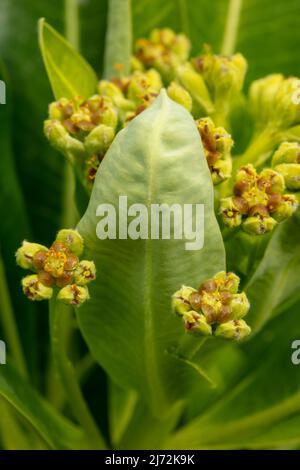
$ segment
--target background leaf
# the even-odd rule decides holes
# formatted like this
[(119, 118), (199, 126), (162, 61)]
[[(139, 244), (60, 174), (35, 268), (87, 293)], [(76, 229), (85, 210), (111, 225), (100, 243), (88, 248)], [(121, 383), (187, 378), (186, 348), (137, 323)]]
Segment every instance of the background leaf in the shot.
[[(95, 260), (98, 272), (97, 280), (91, 288), (91, 300), (79, 309), (78, 316), (83, 334), (94, 356), (119, 385), (139, 390), (142, 397), (153, 409), (162, 413), (169, 408), (179, 391), (181, 381), (184, 386), (184, 380), (179, 380), (180, 363), (165, 351), (184, 335), (181, 322), (171, 314), (170, 304), (171, 296), (183, 283), (197, 286), (200, 281), (211, 276), (225, 266), (224, 249), (219, 229), (213, 213), (213, 189), (195, 125), (189, 113), (166, 97), (164, 91), (151, 107), (134, 120), (126, 129), (119, 133), (109, 150), (97, 175), (88, 210), (78, 226), (86, 242), (86, 256)], [(134, 203), (142, 203), (149, 209), (152, 203), (170, 204), (203, 203), (205, 207), (205, 241), (203, 249), (196, 251), (185, 251), (185, 240), (98, 240), (96, 234), (96, 207), (102, 203), (111, 203), (118, 210), (118, 199), (120, 195), (128, 195), (128, 207)]]
[[(300, 5), (298, 0), (278, 0), (274, 2), (270, 0), (217, 0), (213, 2), (206, 0), (150, 0), (134, 0), (133, 5), (133, 14), (134, 34), (135, 38), (148, 35), (152, 28), (157, 27), (168, 26), (188, 34), (192, 41), (194, 54), (199, 53), (204, 42), (211, 44), (216, 52), (225, 52), (224, 46), (228, 43), (233, 50), (227, 50), (230, 54), (234, 50), (242, 52), (246, 57), (249, 63), (248, 83), (252, 80), (263, 75), (276, 72), (281, 72), (287, 75), (300, 75), (300, 67), (298, 59), (298, 51), (300, 44), (300, 40), (298, 20), (300, 12)], [(225, 38), (226, 26), (227, 33)]]
[(7, 364), (1, 369), (0, 378), (0, 395), (6, 399), (18, 412), (28, 420), (50, 446), (55, 449), (77, 449), (90, 448), (82, 431), (60, 415), (38, 394)]
[(299, 392), (300, 376), (300, 369), (292, 363), (291, 358), (293, 350), (291, 347), (294, 340), (300, 337), (300, 329), (298, 320), (299, 302), (295, 307), (276, 318), (266, 326), (258, 335), (253, 337), (241, 347), (245, 354), (245, 359), (242, 371), (237, 377), (234, 383), (225, 390), (221, 398), (217, 399), (203, 410), (201, 415), (182, 428), (173, 438), (166, 442), (166, 448), (250, 448), (263, 447), (266, 443), (268, 448), (285, 446), (291, 443), (295, 445), (300, 442), (299, 427), (297, 433), (295, 425), (299, 423), (300, 411), (300, 396)]
[(77, 51), (42, 18), (39, 22), (39, 42), (42, 55), (55, 98), (58, 99), (63, 97), (71, 99), (77, 96), (87, 99), (95, 93), (97, 85), (97, 77), (93, 69)]

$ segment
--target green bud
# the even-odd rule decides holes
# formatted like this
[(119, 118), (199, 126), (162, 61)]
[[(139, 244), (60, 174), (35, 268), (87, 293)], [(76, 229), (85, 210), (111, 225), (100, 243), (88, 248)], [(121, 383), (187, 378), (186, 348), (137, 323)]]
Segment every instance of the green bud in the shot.
[(276, 220), (274, 218), (266, 216), (267, 217), (255, 216), (251, 216), (247, 218), (246, 218), (242, 225), (243, 230), (248, 233), (252, 235), (262, 235), (266, 233), (270, 232), (274, 229), (277, 224)]
[(298, 201), (295, 195), (291, 195), (287, 194), (282, 196), (281, 202), (277, 207), (275, 211), (272, 214), (274, 218), (278, 223), (283, 221), (290, 217), (296, 210), (298, 206)]
[(33, 259), (35, 255), (39, 252), (43, 251), (47, 252), (48, 250), (49, 249), (44, 246), (36, 243), (30, 243), (25, 240), (24, 240), (21, 247), (17, 250), (16, 255), (16, 261), (19, 266), (24, 269), (28, 269), (35, 270), (34, 266), (33, 265)]
[(231, 196), (226, 198), (222, 198), (220, 201), (220, 213), (222, 217), (224, 224), (231, 228), (238, 227), (242, 222), (242, 216), (239, 210), (235, 204), (234, 205), (234, 200)]
[(230, 302), (230, 306), (232, 313), (232, 318), (238, 320), (242, 318), (248, 313), (250, 306), (250, 304), (246, 295), (245, 292), (244, 292), (237, 294), (233, 294), (233, 295)]
[(90, 156), (94, 154), (101, 154), (105, 153), (108, 148), (113, 140), (115, 135), (114, 128), (101, 124), (96, 127), (89, 133), (85, 139), (84, 144), (85, 148), (87, 152)]
[(236, 341), (241, 340), (247, 336), (251, 333), (251, 329), (244, 320), (231, 320), (231, 321), (218, 325), (215, 331), (215, 335), (223, 338)]
[(261, 172), (258, 179), (258, 183), (260, 182), (264, 183), (265, 181), (265, 186), (266, 192), (273, 193), (282, 193), (285, 189), (285, 182), (283, 176), (278, 172), (270, 168), (266, 168)]
[(176, 37), (172, 47), (172, 51), (179, 57), (179, 61), (183, 63), (187, 61), (190, 53), (191, 45), (190, 40), (183, 34), (178, 34)]
[(78, 256), (82, 254), (84, 247), (84, 242), (82, 237), (77, 230), (67, 229), (63, 229), (58, 232), (56, 239), (56, 241), (62, 242), (68, 249)]
[(133, 72), (136, 71), (144, 71), (144, 68), (143, 64), (137, 57), (133, 56), (131, 58), (131, 69)]
[(123, 97), (123, 94), (120, 88), (112, 82), (107, 80), (101, 80), (98, 84), (98, 91), (101, 96), (105, 96), (108, 97), (114, 101), (114, 98), (119, 97)]
[(172, 299), (172, 308), (175, 313), (179, 315), (182, 315), (191, 309), (190, 301), (190, 297), (192, 293), (197, 292), (197, 290), (191, 287), (186, 286), (182, 286), (178, 291), (173, 294)]
[(300, 163), (300, 144), (296, 142), (283, 142), (276, 151), (273, 156), (272, 160), (272, 164), (273, 168), (276, 165), (283, 163)]
[(191, 333), (203, 336), (208, 336), (212, 335), (212, 329), (211, 325), (208, 324), (206, 318), (203, 314), (200, 314), (195, 311), (187, 311), (189, 312), (183, 314), (183, 318), (185, 326), (186, 332)]
[(67, 154), (69, 153), (80, 157), (83, 156), (85, 151), (83, 143), (76, 139), (70, 136), (67, 131), (64, 127), (59, 121), (51, 120), (46, 120), (44, 123), (44, 132), (51, 145), (62, 153)]
[(231, 292), (229, 293), (235, 294), (238, 292), (239, 282), (240, 284), (240, 279), (237, 275), (232, 272), (225, 273), (227, 272), (224, 271), (220, 271), (213, 278), (217, 285), (219, 289), (225, 290)]
[(283, 74), (272, 74), (260, 79), (253, 81), (250, 87), (249, 94), (250, 108), (255, 119), (257, 127), (264, 126), (270, 119), (274, 110), (274, 105), (280, 89), (284, 80)]
[(182, 86), (188, 91), (192, 98), (197, 104), (203, 110), (208, 114), (210, 114), (214, 111), (214, 107), (212, 102), (207, 88), (203, 78), (200, 74), (197, 73), (189, 63), (180, 66), (177, 70), (177, 76)]
[(156, 28), (151, 31), (149, 39), (155, 44), (161, 44), (165, 46), (166, 47), (171, 48), (175, 40), (176, 36), (175, 32), (171, 29), (169, 28), (160, 29)]
[(66, 304), (77, 306), (79, 306), (87, 300), (89, 299), (89, 292), (87, 287), (85, 286), (78, 286), (75, 284), (71, 284), (73, 285), (68, 285), (62, 288), (59, 292), (56, 298)]
[(149, 85), (152, 91), (159, 93), (163, 85), (161, 77), (158, 71), (152, 68), (145, 72), (145, 76), (146, 76), (149, 82)]
[(300, 190), (300, 163), (288, 163), (284, 164), (283, 162), (283, 164), (276, 165), (274, 169), (282, 175), (284, 179), (286, 187), (290, 190), (292, 191), (296, 191)]
[(76, 284), (79, 285), (83, 286), (94, 280), (96, 277), (96, 270), (95, 263), (92, 261), (82, 260), (77, 266), (74, 273), (74, 279)]
[(173, 100), (184, 107), (185, 108), (190, 112), (191, 112), (192, 106), (192, 99), (189, 93), (181, 86), (177, 83), (173, 81), (169, 86), (167, 90), (168, 96)]
[(31, 300), (35, 301), (46, 300), (50, 299), (53, 294), (53, 289), (42, 284), (39, 280), (38, 275), (29, 275), (22, 279), (22, 286), (24, 294)]
[(212, 182), (213, 180), (214, 185), (216, 185), (222, 182), (231, 177), (232, 169), (232, 161), (230, 156), (228, 156), (224, 159), (220, 159), (216, 161), (216, 162), (211, 168)]

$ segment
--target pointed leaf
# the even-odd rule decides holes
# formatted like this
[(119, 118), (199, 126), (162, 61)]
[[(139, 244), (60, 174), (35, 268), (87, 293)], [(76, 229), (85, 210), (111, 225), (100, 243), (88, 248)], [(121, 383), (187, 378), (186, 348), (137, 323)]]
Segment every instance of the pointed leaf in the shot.
[[(97, 175), (88, 209), (78, 227), (86, 242), (86, 257), (95, 260), (98, 272), (97, 280), (91, 287), (91, 300), (78, 310), (80, 326), (92, 353), (119, 385), (141, 391), (141, 396), (157, 412), (163, 413), (178, 396), (185, 384), (184, 378), (180, 379), (180, 374), (187, 366), (165, 352), (184, 336), (182, 324), (171, 312), (170, 304), (171, 296), (182, 284), (197, 286), (201, 280), (206, 279), (225, 267), (225, 258), (223, 242), (214, 214), (212, 182), (194, 121), (188, 112), (168, 98), (163, 90), (153, 105), (131, 122), (127, 128), (119, 133), (109, 150)], [(118, 221), (118, 204), (120, 195), (128, 196), (128, 207), (135, 203), (143, 204), (150, 213), (151, 204), (204, 204), (204, 246), (201, 250), (186, 251), (186, 239), (154, 240), (150, 239), (98, 240), (96, 233), (97, 218), (96, 213), (98, 205), (104, 203), (112, 204), (116, 209)], [(195, 209), (192, 216), (195, 224)]]
[(95, 93), (97, 84), (97, 78), (95, 73), (89, 64), (85, 60), (56, 30), (46, 23), (44, 19), (40, 19), (39, 24), (39, 42), (42, 55), (54, 96), (57, 100), (62, 97), (71, 98), (75, 96), (79, 96), (85, 99), (89, 97)]

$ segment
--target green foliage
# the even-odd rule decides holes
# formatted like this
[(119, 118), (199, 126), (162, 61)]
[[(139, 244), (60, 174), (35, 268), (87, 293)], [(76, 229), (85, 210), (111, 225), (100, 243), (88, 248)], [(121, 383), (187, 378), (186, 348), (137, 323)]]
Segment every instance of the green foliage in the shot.
[[(152, 106), (134, 119), (118, 134), (100, 166), (90, 200), (78, 182), (75, 197), (61, 158), (43, 136), (43, 124), (49, 103), (55, 98), (88, 98), (96, 92), (98, 79), (127, 75), (130, 71), (130, 55), (136, 39), (148, 36), (153, 28), (168, 27), (191, 38), (193, 57), (201, 51), (203, 43), (211, 44), (215, 53), (230, 54), (239, 51), (247, 57), (249, 68), (246, 85), (263, 75), (277, 72), (294, 76), (300, 75), (298, 52), (300, 44), (298, 21), (300, 8), (298, 0), (220, 0), (213, 2), (206, 0), (93, 0), (86, 2), (74, 0), (2, 0), (0, 4), (0, 79), (6, 80), (8, 105), (0, 105), (0, 257), (0, 337), (8, 343), (8, 364), (0, 367), (0, 398), (1, 402), (0, 447), (50, 448), (54, 449), (131, 448), (295, 448), (300, 446), (300, 371), (291, 361), (291, 343), (299, 337), (299, 212), (261, 239), (219, 228), (214, 214), (213, 187), (197, 129), (189, 113), (169, 99), (163, 91)], [(30, 304), (21, 296), (19, 268), (15, 264), (14, 253), (24, 238), (48, 245), (64, 220), (75, 223), (74, 214), (66, 214), (75, 201), (82, 217), (78, 227), (85, 240), (85, 258), (96, 261), (97, 279), (90, 289), (91, 299), (77, 310), (78, 330), (69, 307), (52, 304), (50, 314), (50, 340), (45, 305)], [(198, 338), (185, 336), (180, 320), (171, 311), (171, 295), (184, 284), (197, 288), (200, 282), (227, 268), (237, 271), (251, 304), (248, 318), (254, 333), (242, 344), (229, 344), (217, 339), (201, 342)], [(120, 194), (128, 196), (128, 204), (199, 203), (205, 203), (205, 237), (203, 250), (185, 251), (183, 240), (99, 240), (96, 235), (96, 207), (102, 203), (118, 204)], [(231, 120), (235, 155), (247, 148), (254, 127), (249, 111), (247, 98), (241, 95), (233, 104)], [(265, 142), (264, 137), (245, 155), (259, 167), (257, 152), (276, 148), (278, 141)], [(278, 138), (299, 142), (299, 123), (295, 123)], [(230, 182), (215, 189), (215, 208), (217, 212), (220, 198), (230, 196)], [(4, 438), (4, 420), (12, 438)], [(119, 102), (127, 113), (127, 100)]]

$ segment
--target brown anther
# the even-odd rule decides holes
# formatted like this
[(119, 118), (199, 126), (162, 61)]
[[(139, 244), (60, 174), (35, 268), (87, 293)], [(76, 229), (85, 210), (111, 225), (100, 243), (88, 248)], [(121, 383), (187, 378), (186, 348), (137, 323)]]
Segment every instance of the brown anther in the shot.
[(193, 309), (197, 311), (200, 310), (201, 306), (201, 296), (198, 292), (194, 292), (190, 295), (189, 300), (189, 301)]
[(230, 318), (231, 314), (231, 310), (230, 306), (226, 305), (223, 305), (221, 308), (218, 318), (218, 322), (221, 323), (227, 322)]
[(39, 251), (34, 255), (33, 260), (33, 265), (36, 270), (42, 270), (44, 266), (44, 263), (46, 258), (47, 252), (45, 251)]
[(74, 111), (74, 108), (72, 103), (68, 103), (63, 109), (64, 118), (67, 119), (71, 117)]
[(38, 274), (38, 278), (40, 282), (44, 285), (48, 287), (52, 286), (54, 284), (54, 280), (50, 273), (49, 273), (45, 271), (40, 271)]
[(214, 279), (208, 279), (208, 280), (201, 284), (199, 288), (199, 292), (205, 291), (209, 293), (212, 292), (216, 291), (217, 287), (217, 285)]
[(78, 128), (84, 131), (91, 131), (96, 126), (91, 122), (86, 120), (82, 120), (78, 122), (77, 121), (76, 125)]
[(73, 279), (73, 275), (72, 272), (64, 272), (56, 281), (56, 285), (59, 287), (64, 287), (69, 284), (71, 284)]
[(275, 211), (280, 204), (282, 200), (282, 195), (274, 193), (271, 193), (268, 198), (268, 210), (271, 212)]
[(220, 293), (220, 299), (223, 305), (225, 305), (229, 303), (231, 301), (232, 295), (229, 291), (223, 291), (221, 292)]
[(55, 241), (50, 248), (56, 252), (67, 252), (68, 250), (67, 246), (62, 242), (60, 241)]
[(67, 259), (64, 266), (65, 271), (70, 271), (74, 270), (79, 261), (77, 256), (73, 254), (71, 254), (67, 256)]
[(241, 214), (245, 214), (248, 212), (249, 208), (248, 202), (243, 198), (239, 196), (237, 196), (233, 198), (233, 202), (235, 206), (239, 211)]
[(248, 191), (251, 186), (251, 183), (248, 181), (243, 181), (241, 180), (236, 183), (234, 187), (234, 194), (237, 196), (242, 196), (244, 192)]
[(217, 320), (215, 311), (214, 310), (210, 305), (205, 304), (201, 306), (201, 309), (205, 316), (208, 323), (213, 323)]
[(268, 211), (267, 207), (261, 204), (257, 204), (257, 205), (251, 207), (249, 213), (252, 216), (257, 216), (255, 215), (264, 216), (268, 216)]
[(76, 134), (78, 131), (78, 130), (75, 124), (69, 119), (68, 119), (64, 121), (63, 124), (67, 131), (72, 134)]

